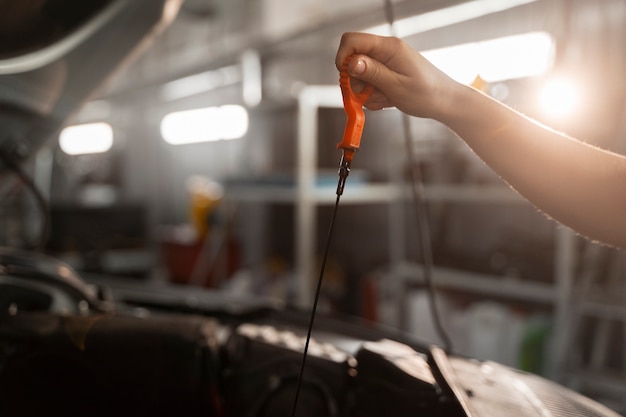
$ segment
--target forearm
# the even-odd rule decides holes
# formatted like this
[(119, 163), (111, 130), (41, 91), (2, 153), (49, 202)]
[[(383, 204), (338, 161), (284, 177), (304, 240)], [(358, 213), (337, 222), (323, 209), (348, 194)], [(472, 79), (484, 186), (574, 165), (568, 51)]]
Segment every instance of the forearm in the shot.
[(588, 145), (542, 126), (469, 87), (459, 85), (451, 96), (446, 108), (442, 110), (440, 120), (447, 125), (467, 143), (482, 160), (491, 167), (507, 182), (541, 210), (558, 221), (593, 239), (598, 239), (610, 244), (626, 247), (626, 158)]
[(336, 59), (338, 69), (348, 56), (355, 56), (350, 63), (350, 76), (375, 86), (375, 91), (365, 104), (370, 109), (375, 110), (394, 106), (411, 116), (433, 118), (449, 126), (490, 166), (507, 182), (541, 210), (558, 221), (591, 238), (626, 248), (626, 158), (591, 146), (544, 127), (474, 89), (455, 82), (400, 39), (353, 33), (343, 35)]

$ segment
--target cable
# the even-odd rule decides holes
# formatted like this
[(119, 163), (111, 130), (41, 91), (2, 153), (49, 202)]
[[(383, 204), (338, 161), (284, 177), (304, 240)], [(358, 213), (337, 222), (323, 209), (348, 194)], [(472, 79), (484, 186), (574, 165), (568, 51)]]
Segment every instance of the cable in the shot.
[(408, 157), (410, 166), (409, 171), (413, 201), (416, 207), (417, 217), (417, 232), (420, 239), (420, 247), (422, 251), (423, 265), (423, 274), (426, 285), (430, 309), (435, 330), (442, 341), (444, 349), (449, 353), (452, 352), (453, 346), (450, 338), (442, 324), (438, 309), (436, 291), (432, 276), (434, 261), (433, 262), (432, 248), (426, 203), (421, 192), (418, 190), (423, 190), (423, 185), (422, 176), (416, 172), (420, 167), (415, 167), (416, 163), (414, 155), (414, 148), (411, 134), (410, 133), (410, 121), (407, 115), (403, 115), (403, 127)]
[(42, 251), (44, 250), (49, 237), (50, 223), (50, 217), (48, 205), (45, 199), (31, 178), (23, 171), (21, 167), (4, 154), (5, 153), (0, 152), (0, 159), (27, 187), (33, 195), (39, 208), (42, 218), (42, 223), (38, 243), (34, 245), (37, 250)]
[[(431, 242), (426, 203), (420, 190), (423, 190), (423, 181), (421, 173), (415, 172), (421, 168), (417, 164), (410, 126), (410, 119), (407, 114), (401, 113), (404, 138), (409, 166), (409, 172), (411, 185), (412, 197), (417, 213), (417, 231), (420, 242), (421, 253), (423, 261), (423, 276), (427, 291), (432, 319), (437, 334), (442, 341), (443, 347), (448, 353), (452, 352), (453, 346), (450, 338), (442, 324), (437, 303), (436, 291), (432, 277), (433, 265), (432, 242)], [(384, 0), (384, 6), (385, 16), (389, 26), (391, 35), (396, 37), (396, 32), (394, 26), (394, 10), (391, 0)]]
[[(292, 417), (295, 417), (298, 401), (299, 394), (301, 389), (302, 382), (306, 361), (308, 354), (308, 349), (316, 313), (317, 306), (321, 290), (324, 272), (330, 245), (341, 194), (338, 189), (336, 201), (331, 219), (321, 266), (315, 295), (305, 344), (301, 366), (298, 379), (292, 412)], [(341, 179), (345, 182), (345, 178)]]

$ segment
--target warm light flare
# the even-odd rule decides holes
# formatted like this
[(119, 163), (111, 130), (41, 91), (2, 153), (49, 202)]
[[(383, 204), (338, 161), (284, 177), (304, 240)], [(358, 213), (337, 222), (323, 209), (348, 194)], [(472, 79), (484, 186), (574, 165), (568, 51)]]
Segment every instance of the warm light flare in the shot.
[(546, 81), (539, 93), (539, 108), (543, 113), (552, 118), (560, 119), (572, 115), (580, 108), (581, 96), (580, 86), (570, 78), (562, 77), (555, 77)]
[(488, 83), (536, 76), (544, 74), (553, 66), (554, 56), (554, 39), (547, 32), (530, 32), (477, 42), (463, 44), (421, 52), (427, 59), (444, 72), (461, 83), (470, 84), (479, 76)]

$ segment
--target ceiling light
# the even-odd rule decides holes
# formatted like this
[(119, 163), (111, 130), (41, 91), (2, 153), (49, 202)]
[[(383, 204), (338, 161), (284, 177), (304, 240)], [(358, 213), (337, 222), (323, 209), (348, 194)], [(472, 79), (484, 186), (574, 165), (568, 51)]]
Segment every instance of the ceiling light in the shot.
[(112, 148), (113, 142), (113, 129), (109, 124), (101, 122), (93, 123), (69, 126), (62, 130), (59, 137), (59, 144), (63, 152), (70, 155), (76, 155), (102, 153), (107, 151)]
[(161, 124), (161, 133), (164, 140), (169, 144), (176, 145), (242, 138), (247, 133), (249, 121), (247, 111), (242, 105), (224, 105), (217, 107), (210, 107), (170, 113), (163, 118)]

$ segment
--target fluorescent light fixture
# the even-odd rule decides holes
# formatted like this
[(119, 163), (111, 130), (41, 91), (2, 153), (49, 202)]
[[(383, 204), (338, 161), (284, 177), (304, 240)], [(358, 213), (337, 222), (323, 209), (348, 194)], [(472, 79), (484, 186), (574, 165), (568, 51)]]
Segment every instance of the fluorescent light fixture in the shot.
[(167, 83), (162, 86), (160, 92), (160, 98), (165, 101), (172, 101), (213, 90), (223, 87), (235, 84), (241, 81), (241, 72), (238, 65), (231, 65), (217, 69), (196, 74), (175, 80)]
[[(457, 5), (398, 20), (394, 22), (394, 35), (400, 37), (406, 37), (431, 30), (448, 26), (465, 21), (506, 10), (519, 6), (531, 3), (537, 0), (473, 0)], [(383, 36), (391, 35), (389, 24), (383, 24), (364, 30), (366, 32)]]
[(92, 123), (69, 126), (62, 130), (59, 137), (59, 144), (63, 152), (70, 155), (76, 155), (100, 153), (106, 152), (112, 148), (114, 136), (112, 127), (108, 123), (99, 122), (97, 123)]
[(487, 82), (493, 82), (516, 79), (540, 75), (548, 71), (554, 64), (555, 41), (547, 32), (531, 32), (473, 43), (462, 44), (444, 48), (422, 52), (425, 58), (451, 77), (462, 83), (470, 84), (479, 76)]
[(166, 115), (161, 121), (161, 135), (168, 144), (177, 145), (242, 138), (247, 132), (249, 121), (247, 109), (239, 105), (224, 105), (217, 107), (211, 107), (175, 112)]

